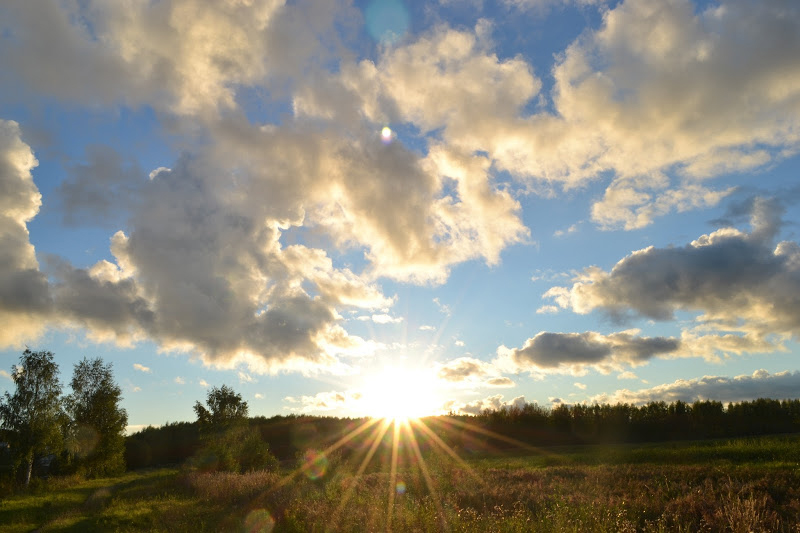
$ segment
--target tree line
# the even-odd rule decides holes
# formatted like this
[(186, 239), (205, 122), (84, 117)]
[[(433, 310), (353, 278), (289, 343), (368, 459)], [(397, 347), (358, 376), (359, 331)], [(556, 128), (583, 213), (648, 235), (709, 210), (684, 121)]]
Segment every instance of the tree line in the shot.
[(111, 363), (105, 363), (99, 358), (82, 360), (75, 365), (70, 383), (71, 393), (64, 396), (59, 376), (59, 369), (52, 352), (25, 349), (17, 365), (12, 366), (11, 377), (15, 386), (14, 394), (6, 392), (0, 402), (0, 439), (12, 474), (26, 486), (30, 483), (35, 464), (41, 462), (49, 464), (51, 470), (61, 473), (77, 473), (90, 477), (114, 475), (124, 471), (125, 430), (127, 425), (127, 412), (119, 406), (122, 398), (120, 388), (114, 381)]
[(655, 401), (640, 405), (622, 403), (614, 404), (562, 404), (550, 409), (533, 404), (518, 406), (508, 406), (496, 411), (486, 411), (471, 419), (473, 423), (491, 431), (535, 445), (550, 444), (571, 444), (628, 443), (737, 437), (800, 432), (800, 399), (780, 400), (760, 398), (755, 400), (724, 404), (720, 401), (706, 400), (689, 403), (678, 400), (674, 402)]
[[(482, 453), (525, 446), (654, 442), (677, 440), (694, 440), (800, 432), (800, 400), (757, 399), (724, 405), (719, 401), (675, 402), (651, 402), (640, 406), (629, 404), (590, 404), (560, 405), (550, 409), (534, 403), (485, 411), (475, 416), (451, 414), (423, 419), (426, 426), (451, 448), (462, 454)], [(307, 449), (323, 449), (359, 427), (366, 419), (294, 415), (250, 418), (248, 425), (280, 462), (291, 464)], [(169, 423), (159, 428), (149, 427), (128, 437), (126, 444), (126, 461), (130, 468), (182, 463), (195, 457), (204, 446), (203, 424), (200, 416), (197, 422)], [(429, 434), (412, 424), (412, 430), (423, 452), (428, 448)], [(364, 443), (342, 448), (340, 453), (346, 455)], [(391, 432), (387, 432), (387, 440), (381, 448), (391, 449)]]

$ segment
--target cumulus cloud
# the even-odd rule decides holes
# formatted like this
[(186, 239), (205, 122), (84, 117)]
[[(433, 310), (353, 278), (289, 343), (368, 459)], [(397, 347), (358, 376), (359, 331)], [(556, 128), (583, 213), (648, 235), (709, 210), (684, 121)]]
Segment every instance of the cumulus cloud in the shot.
[(184, 378), (179, 376), (173, 379), (174, 383), (180, 385), (184, 385), (186, 382)]
[(761, 368), (750, 375), (741, 375), (733, 377), (711, 376), (686, 380), (680, 380), (650, 388), (633, 391), (626, 389), (619, 390), (612, 394), (605, 394), (594, 397), (589, 401), (603, 403), (625, 403), (642, 404), (653, 401), (673, 402), (678, 400), (688, 402), (707, 400), (714, 400), (726, 403), (754, 400), (759, 398), (792, 399), (800, 397), (800, 372), (783, 371), (772, 374)]
[[(709, 355), (715, 350), (733, 353), (774, 351), (777, 345), (770, 341), (770, 336), (785, 337), (794, 335), (800, 325), (800, 309), (794, 296), (800, 292), (800, 245), (791, 241), (774, 242), (783, 208), (775, 201), (762, 198), (753, 203), (750, 233), (733, 228), (723, 228), (680, 247), (661, 248), (651, 247), (636, 251), (621, 260), (609, 271), (594, 267), (585, 269), (570, 287), (554, 287), (544, 294), (561, 307), (583, 314), (599, 310), (617, 319), (633, 316), (670, 321), (678, 311), (698, 312), (697, 329), (684, 331), (681, 341), (699, 355)], [(706, 334), (708, 329), (735, 332)]]
[(349, 16), (348, 8), (337, 2), (300, 2), (301, 6), (286, 6), (283, 0), (260, 2), (227, 2), (183, 0), (170, 0), (154, 4), (146, 2), (110, 3), (101, 1), (52, 3), (11, 2), (4, 4), (1, 17), (5, 52), (2, 60), (3, 82), (14, 88), (21, 85), (8, 75), (12, 72), (29, 87), (39, 92), (92, 105), (120, 103), (135, 106), (146, 104), (182, 115), (210, 115), (236, 108), (237, 87), (266, 84), (275, 79), (285, 79), (302, 71), (313, 60), (325, 59), (336, 35), (331, 30), (336, 16)]
[(447, 383), (452, 384), (480, 385), (491, 387), (512, 387), (516, 384), (510, 379), (500, 375), (500, 369), (492, 363), (469, 357), (461, 357), (437, 365), (436, 374), (437, 378)]
[(133, 368), (138, 371), (146, 373), (151, 373), (151, 369), (148, 367), (138, 363), (133, 363)]
[(486, 411), (497, 411), (505, 407), (523, 407), (526, 403), (524, 396), (520, 396), (507, 401), (503, 401), (504, 396), (500, 394), (466, 403), (462, 403), (454, 400), (449, 401), (444, 404), (444, 412), (453, 412), (456, 414), (478, 415)]
[(336, 391), (319, 392), (311, 397), (306, 395), (298, 397), (288, 396), (283, 399), (294, 406), (285, 408), (293, 411), (312, 412), (327, 411), (340, 408), (354, 407), (362, 400), (362, 396), (361, 392), (349, 391), (340, 392)]
[(22, 140), (19, 125), (15, 122), (0, 119), (0, 322), (4, 323), (0, 331), (0, 346), (20, 346), (27, 340), (38, 338), (44, 327), (44, 318), (49, 312), (52, 304), (46, 277), (40, 271), (34, 248), (29, 239), (27, 224), (38, 212), (41, 202), (41, 195), (33, 181), (31, 172), (38, 164), (30, 147)]
[(204, 379), (200, 379), (198, 382), (199, 385), (203, 387), (209, 387), (209, 384)]
[(680, 339), (661, 337), (643, 337), (636, 335), (637, 330), (604, 335), (596, 332), (568, 333), (541, 332), (526, 341), (523, 347), (511, 349), (501, 346), (498, 350), (498, 364), (521, 370), (544, 373), (553, 372), (583, 375), (589, 367), (605, 373), (626, 365), (636, 366), (644, 363), (656, 356), (677, 353), (681, 346)]
[[(552, 72), (555, 82), (552, 94), (540, 94), (542, 83), (522, 56), (500, 59), (493, 50), (489, 23), (482, 21), (471, 31), (439, 26), (412, 42), (386, 49), (378, 60), (344, 64), (338, 76), (297, 92), (294, 101), (296, 114), (350, 120), (359, 114), (376, 123), (406, 121), (431, 134), (428, 161), (444, 170), (448, 161), (481, 152), (487, 156), (472, 157), (473, 167), (490, 166), (509, 171), (515, 179), (549, 191), (552, 183), (576, 188), (610, 170), (613, 180), (592, 210), (592, 219), (604, 228), (641, 228), (666, 213), (716, 205), (731, 189), (717, 190), (704, 182), (710, 177), (760, 167), (795, 151), (800, 114), (795, 103), (800, 90), (796, 57), (800, 51), (800, 14), (785, 1), (758, 4), (736, 0), (698, 10), (689, 0), (662, 2), (627, 0), (604, 12), (602, 27), (586, 32), (559, 55)], [(550, 98), (551, 111), (526, 112), (534, 98)], [(513, 5), (530, 7), (542, 1), (509, 1)], [(496, 207), (509, 202), (495, 193), (492, 202)]]

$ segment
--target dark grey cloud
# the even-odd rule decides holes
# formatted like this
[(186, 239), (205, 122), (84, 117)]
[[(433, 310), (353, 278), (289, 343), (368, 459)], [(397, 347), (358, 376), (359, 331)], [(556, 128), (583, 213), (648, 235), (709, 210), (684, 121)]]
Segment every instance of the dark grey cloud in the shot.
[(770, 199), (757, 199), (750, 207), (751, 232), (747, 233), (731, 228), (723, 228), (681, 247), (661, 248), (650, 247), (633, 253), (621, 260), (608, 272), (595, 268), (587, 269), (571, 287), (557, 287), (549, 290), (545, 296), (553, 298), (561, 306), (584, 314), (596, 309), (620, 319), (632, 315), (670, 321), (678, 310), (701, 312), (700, 321), (716, 328), (743, 332), (762, 337), (772, 334), (795, 334), (800, 325), (800, 246), (792, 241), (774, 242), (780, 224), (781, 209)]
[(522, 348), (514, 349), (500, 348), (501, 357), (507, 357), (515, 367), (522, 370), (539, 371), (564, 371), (579, 373), (590, 367), (603, 369), (625, 365), (636, 365), (641, 364), (656, 356), (676, 353), (681, 347), (681, 341), (673, 338), (659, 337), (643, 337), (627, 332), (623, 332), (604, 335), (592, 331), (580, 333), (564, 333), (542, 332), (527, 340)]

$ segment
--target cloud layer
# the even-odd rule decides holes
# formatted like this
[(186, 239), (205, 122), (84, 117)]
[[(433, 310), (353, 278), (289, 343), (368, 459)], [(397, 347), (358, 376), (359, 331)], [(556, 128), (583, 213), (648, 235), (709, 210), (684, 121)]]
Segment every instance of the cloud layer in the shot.
[(800, 372), (785, 371), (772, 374), (762, 369), (756, 371), (751, 375), (740, 375), (732, 378), (720, 376), (705, 376), (701, 378), (682, 380), (650, 388), (633, 391), (625, 389), (619, 390), (610, 395), (605, 394), (593, 397), (590, 401), (604, 403), (630, 403), (639, 405), (658, 401), (673, 402), (678, 400), (691, 403), (695, 401), (714, 400), (725, 403), (732, 402), (749, 401), (761, 398), (784, 399), (794, 399), (798, 397), (800, 389)]
[[(365, 55), (350, 46), (360, 15), (348, 2), (169, 0), (161, 2), (9, 2), (0, 7), (0, 73), (5, 103), (26, 105), (51, 100), (107, 113), (132, 108), (153, 111), (161, 128), (176, 135), (175, 159), (154, 170), (106, 146), (89, 147), (83, 163), (66, 163), (67, 177), (55, 191), (66, 223), (100, 223), (110, 228), (110, 257), (84, 269), (52, 255), (37, 257), (26, 227), (41, 207), (41, 195), (33, 180), (37, 161), (17, 122), (0, 121), (0, 346), (21, 345), (51, 327), (82, 327), (91, 339), (129, 345), (148, 338), (166, 350), (188, 350), (210, 363), (228, 366), (244, 361), (257, 370), (347, 370), (346, 356), (369, 353), (375, 345), (347, 331), (342, 311), (357, 311), (384, 325), (398, 320), (388, 310), (395, 300), (377, 284), (381, 279), (422, 284), (444, 284), (454, 266), (476, 259), (497, 266), (505, 249), (530, 242), (520, 199), (527, 190), (551, 195), (602, 180), (601, 195), (590, 210), (593, 221), (603, 228), (642, 228), (664, 213), (714, 206), (732, 190), (711, 185), (713, 177), (762, 167), (795, 153), (800, 139), (800, 9), (791, 0), (760, 2), (732, 0), (700, 10), (687, 0), (628, 0), (604, 11), (601, 26), (588, 29), (556, 58), (549, 73), (537, 73), (523, 54), (503, 55), (490, 21), (481, 19), (470, 28), (436, 25)], [(776, 242), (777, 212), (767, 204), (755, 206), (750, 233), (726, 227), (679, 248), (639, 250), (609, 270), (587, 269), (573, 284), (547, 292), (559, 307), (585, 314), (597, 309), (619, 319), (633, 315), (666, 321), (682, 310), (699, 313), (699, 329), (685, 330), (681, 338), (643, 337), (635, 333), (540, 333), (505, 354), (516, 370), (578, 373), (588, 366), (604, 371), (640, 364), (654, 357), (774, 350), (800, 327), (800, 310), (794, 297), (800, 290), (800, 248), (795, 242)], [(464, 357), (440, 366), (442, 380), (498, 386), (513, 385), (488, 363)], [(398, 130), (387, 140), (377, 134), (387, 124)]]

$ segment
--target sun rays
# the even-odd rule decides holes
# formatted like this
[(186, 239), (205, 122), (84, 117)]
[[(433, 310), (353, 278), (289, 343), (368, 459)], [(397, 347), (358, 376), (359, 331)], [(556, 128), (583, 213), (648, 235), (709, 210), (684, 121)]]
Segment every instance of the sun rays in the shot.
[(358, 421), (327, 447), (319, 450), (306, 450), (299, 460), (299, 466), (272, 487), (266, 488), (266, 492), (277, 490), (300, 477), (315, 483), (338, 483), (343, 490), (338, 504), (328, 521), (333, 531), (358, 501), (357, 490), (369, 490), (375, 482), (374, 492), (383, 502), (384, 509), (379, 529), (389, 531), (403, 528), (394, 524), (399, 508), (407, 498), (429, 499), (437, 516), (441, 530), (447, 530), (447, 508), (446, 490), (438, 486), (436, 481), (445, 479), (454, 482), (464, 476), (472, 483), (484, 487), (485, 482), (460, 455), (478, 448), (486, 452), (497, 451), (491, 442), (502, 443), (505, 449), (510, 445), (531, 452), (542, 453), (541, 449), (535, 448), (464, 420), (451, 417), (416, 418), (400, 414)]

